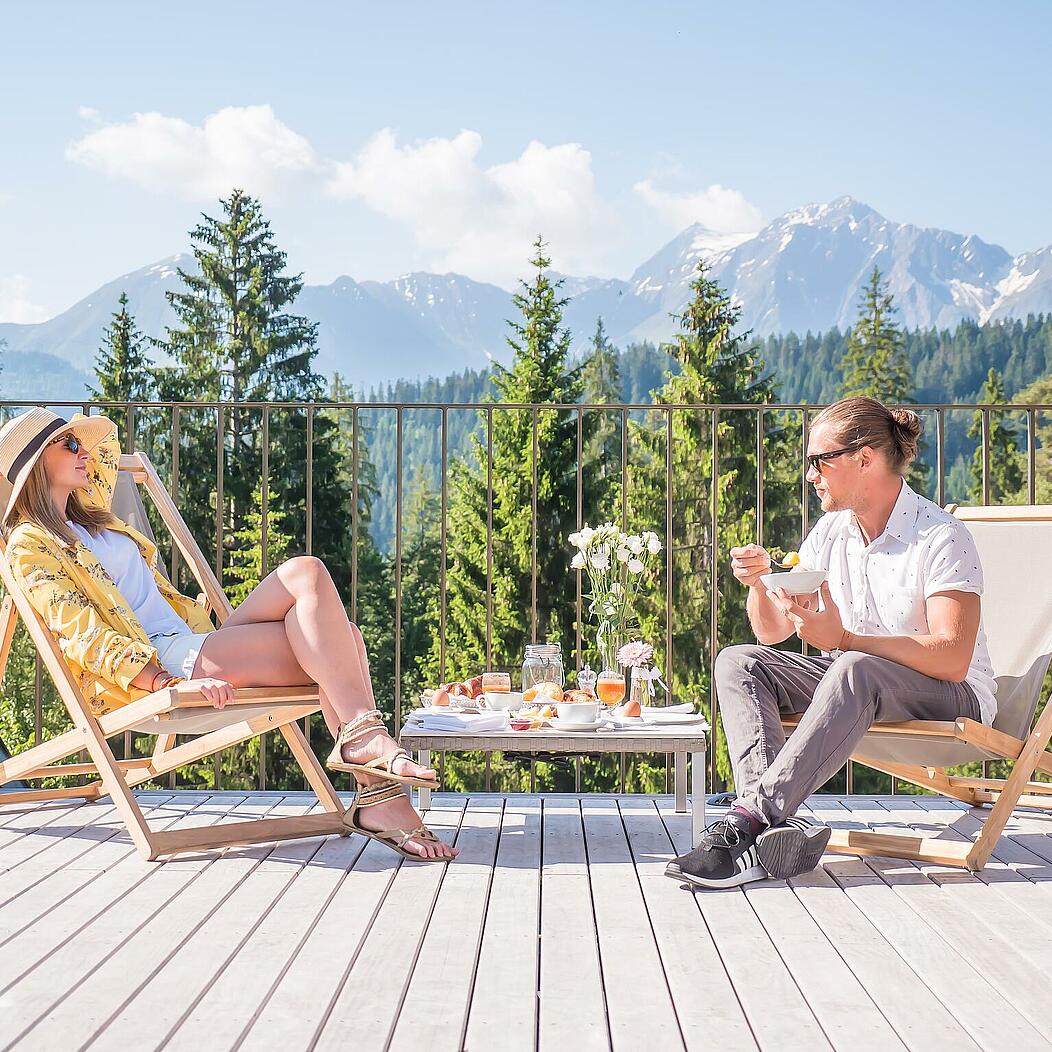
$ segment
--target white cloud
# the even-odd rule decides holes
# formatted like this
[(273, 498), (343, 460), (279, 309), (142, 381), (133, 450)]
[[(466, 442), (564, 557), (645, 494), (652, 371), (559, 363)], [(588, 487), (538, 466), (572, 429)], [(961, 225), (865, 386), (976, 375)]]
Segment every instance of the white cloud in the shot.
[(153, 191), (173, 191), (192, 200), (226, 195), (236, 185), (255, 195), (273, 196), (299, 180), (318, 171), (319, 165), (310, 143), (278, 119), (270, 105), (226, 107), (206, 117), (201, 126), (155, 112), (134, 114), (129, 121), (107, 124), (67, 146), (66, 158), (113, 177), (129, 180)]
[(550, 147), (533, 140), (516, 159), (485, 167), (478, 161), (483, 142), (479, 133), (465, 129), (452, 138), (434, 138), (400, 146), (392, 129), (384, 129), (372, 138), (352, 161), (338, 164), (328, 187), (333, 196), (360, 200), (374, 210), (411, 228), (421, 254), (421, 265), (433, 270), (454, 270), (507, 286), (525, 273), (531, 243), (540, 232), (550, 244), (554, 268), (574, 273), (591, 272), (601, 267), (613, 225), (595, 190), (590, 153), (574, 142)]
[(82, 120), (94, 122), (100, 118), (100, 113), (96, 108), (82, 105), (78, 109), (78, 115)]
[(47, 319), (50, 315), (46, 309), (32, 303), (29, 297), (29, 281), (21, 275), (15, 274), (6, 276), (0, 275), (0, 322), (25, 324), (39, 322)]
[(762, 214), (739, 191), (716, 184), (700, 191), (680, 193), (664, 191), (657, 188), (647, 179), (636, 183), (633, 189), (645, 203), (659, 213), (671, 227), (678, 231), (698, 222), (712, 231), (723, 233), (755, 232), (762, 224)]

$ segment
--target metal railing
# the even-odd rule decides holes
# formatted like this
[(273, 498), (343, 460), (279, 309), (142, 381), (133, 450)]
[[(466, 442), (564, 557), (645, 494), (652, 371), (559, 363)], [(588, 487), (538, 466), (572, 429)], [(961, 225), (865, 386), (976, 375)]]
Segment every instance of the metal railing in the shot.
[[(632, 422), (662, 427), (665, 433), (665, 555), (674, 550), (674, 423), (678, 414), (708, 414), (708, 440), (712, 466), (707, 481), (709, 591), (709, 712), (715, 712), (711, 669), (720, 644), (718, 611), (722, 558), (719, 549), (720, 425), (743, 413), (754, 415), (752, 458), (755, 464), (754, 508), (757, 542), (764, 543), (765, 475), (768, 464), (768, 424), (773, 420), (793, 434), (793, 444), (799, 447), (800, 483), (799, 514), (800, 537), (806, 536), (810, 523), (810, 488), (804, 476), (810, 421), (823, 407), (801, 403), (651, 404), (297, 402), (0, 402), (0, 415), (7, 416), (32, 404), (92, 413), (118, 411), (125, 416), (125, 450), (137, 449), (142, 414), (168, 414), (171, 455), (168, 467), (168, 487), (177, 504), (183, 472), (204, 470), (204, 465), (184, 465), (179, 458), (184, 413), (215, 413), (215, 571), (221, 581), (224, 569), (224, 489), (227, 413), (259, 413), (261, 435), (262, 575), (267, 573), (271, 417), (278, 411), (305, 414), (305, 552), (311, 555), (315, 531), (313, 462), (317, 414), (350, 419), (351, 558), (348, 604), (352, 621), (357, 619), (359, 583), (359, 487), (365, 415), (393, 414), (395, 434), (394, 493), (381, 493), (381, 499), (394, 501), (393, 568), (394, 609), (393, 716), (401, 727), (404, 705), (402, 682), (402, 580), (404, 477), (407, 456), (405, 422), (408, 414), (433, 414), (439, 437), (439, 663), (443, 679), (446, 671), (449, 474), (450, 462), (464, 452), (448, 448), (450, 414), (475, 414), (485, 456), (478, 469), (486, 474), (486, 532), (485, 645), (487, 664), (493, 658), (494, 574), (494, 417), (501, 412), (529, 412), (532, 432), (531, 567), (530, 639), (537, 641), (539, 536), (537, 486), (540, 451), (539, 420), (542, 412), (573, 414), (576, 424), (576, 523), (579, 530), (583, 523), (585, 470), (583, 440), (586, 414), (607, 414), (617, 421), (620, 439), (620, 524), (628, 528)], [(947, 502), (947, 424), (958, 433), (980, 413), (981, 485), (983, 504), (992, 500), (991, 436), (994, 417), (1013, 418), (1026, 462), (1026, 481), (1018, 498), (1036, 503), (1039, 417), (1052, 413), (1052, 404), (950, 404), (910, 404), (923, 417), (935, 416), (932, 497), (939, 505)], [(665, 682), (673, 682), (673, 574), (665, 574)], [(576, 651), (578, 668), (583, 650), (583, 577), (578, 571), (575, 594)], [(35, 678), (35, 740), (40, 741), (42, 679), (39, 658)], [(711, 735), (709, 780), (715, 772), (716, 734)], [(854, 764), (847, 764), (846, 792), (854, 791)], [(175, 581), (179, 557), (173, 545), (169, 572)], [(261, 751), (259, 786), (265, 787), (265, 756)], [(622, 755), (620, 769), (623, 789), (625, 763)], [(565, 545), (562, 537), (548, 540)]]

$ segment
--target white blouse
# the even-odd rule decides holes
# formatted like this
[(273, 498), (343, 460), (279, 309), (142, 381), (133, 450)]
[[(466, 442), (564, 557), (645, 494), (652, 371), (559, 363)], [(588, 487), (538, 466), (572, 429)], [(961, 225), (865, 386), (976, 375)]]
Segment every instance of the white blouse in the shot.
[(110, 577), (151, 640), (163, 635), (179, 635), (191, 633), (191, 629), (178, 615), (160, 593), (152, 572), (136, 543), (128, 535), (102, 528), (96, 537), (82, 526), (66, 521), (79, 540), (92, 551)]
[[(983, 572), (973, 539), (964, 524), (934, 503), (916, 493), (904, 482), (883, 534), (866, 545), (854, 515), (850, 510), (828, 513), (818, 520), (800, 548), (801, 566), (829, 571), (829, 591), (841, 614), (845, 629), (856, 634), (897, 636), (927, 633), (926, 600), (935, 593), (949, 591), (983, 593)], [(991, 725), (996, 714), (996, 687), (981, 618), (979, 629), (966, 681), (975, 692), (984, 724)]]

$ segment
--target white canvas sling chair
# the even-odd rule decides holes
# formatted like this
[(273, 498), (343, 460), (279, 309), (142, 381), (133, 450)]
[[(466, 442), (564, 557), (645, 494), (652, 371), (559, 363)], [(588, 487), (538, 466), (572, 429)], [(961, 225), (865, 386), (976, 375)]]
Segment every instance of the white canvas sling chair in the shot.
[[(239, 688), (232, 703), (218, 711), (198, 692), (164, 688), (99, 717), (93, 715), (54, 638), (15, 579), (0, 540), (0, 573), (6, 593), (0, 612), (0, 677), (5, 669), (18, 617), (22, 618), (72, 720), (74, 728), (0, 763), (0, 787), (13, 781), (59, 776), (96, 776), (86, 785), (48, 789), (20, 789), (0, 793), (0, 806), (60, 798), (95, 799), (109, 794), (141, 855), (149, 860), (175, 853), (348, 832), (343, 820), (344, 806), (296, 722), (320, 710), (317, 685)], [(321, 811), (302, 816), (238, 821), (204, 828), (158, 831), (149, 829), (131, 788), (273, 730), (280, 731), (321, 806)], [(152, 533), (136, 483), (145, 487), (220, 625), (233, 610), (218, 580), (145, 453), (123, 454), (113, 504), (114, 513), (151, 538)], [(107, 739), (127, 732), (156, 736), (153, 754), (140, 758), (116, 759)], [(61, 764), (85, 749), (90, 762)], [(176, 736), (193, 736), (180, 745)]]
[[(894, 857), (981, 870), (985, 866), (1015, 806), (1052, 809), (1052, 783), (1032, 781), (1036, 771), (1052, 775), (1052, 755), (1046, 751), (1052, 732), (1052, 705), (1047, 705), (1034, 723), (1042, 686), (1052, 655), (1052, 505), (969, 507), (947, 507), (969, 527), (984, 570), (983, 621), (997, 685), (997, 712), (992, 728), (970, 719), (873, 724), (852, 755), (852, 760), (938, 793), (973, 805), (993, 804), (978, 839), (968, 843), (935, 837), (834, 829), (827, 849), (836, 853)], [(949, 775), (946, 769), (985, 759), (1016, 761), (1007, 780)], [(793, 715), (782, 720), (786, 730), (794, 729), (800, 718)]]

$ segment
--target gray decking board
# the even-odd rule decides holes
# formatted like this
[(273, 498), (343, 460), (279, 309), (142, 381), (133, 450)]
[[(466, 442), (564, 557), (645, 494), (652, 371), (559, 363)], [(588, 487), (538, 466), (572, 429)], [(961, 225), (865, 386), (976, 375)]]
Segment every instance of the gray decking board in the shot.
[[(689, 816), (674, 813), (672, 797), (436, 795), (430, 817), (440, 835), (463, 848), (463, 860), (448, 867), (413, 864), (358, 836), (209, 852), (158, 863), (141, 862), (106, 802), (0, 809), (0, 1048), (231, 1049), (415, 1048), (444, 1049), (691, 1049), (886, 1048), (1039, 1049), (1052, 1044), (1042, 1000), (1052, 972), (1042, 951), (1052, 927), (1052, 815), (1017, 811), (983, 875), (900, 861), (827, 855), (818, 871), (800, 878), (693, 896), (662, 876), (665, 861), (689, 842)], [(855, 827), (925, 829), (955, 839), (974, 837), (987, 812), (934, 798), (817, 796), (808, 801), (813, 816)], [(142, 793), (152, 825), (195, 825), (304, 810), (314, 802), (307, 794), (154, 793)]]

